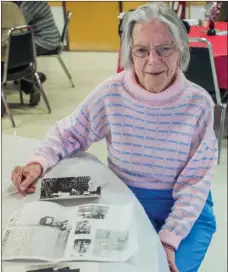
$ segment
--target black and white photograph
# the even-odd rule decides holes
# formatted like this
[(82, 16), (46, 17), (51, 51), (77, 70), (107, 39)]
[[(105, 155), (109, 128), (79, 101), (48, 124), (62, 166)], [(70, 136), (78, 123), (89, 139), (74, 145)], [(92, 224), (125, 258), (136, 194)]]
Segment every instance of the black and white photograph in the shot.
[[(33, 268), (32, 267), (28, 270), (25, 271), (27, 272), (70, 272), (72, 271), (68, 266), (64, 267), (57, 266), (51, 265), (53, 266), (39, 265), (41, 266), (37, 266)], [(80, 272), (80, 270), (77, 271)]]
[(87, 220), (83, 221), (80, 221), (76, 223), (75, 235), (82, 234), (90, 234), (91, 229), (91, 225), (90, 225), (89, 221), (85, 221)]
[(123, 251), (126, 249), (128, 242), (128, 232), (126, 231), (113, 231), (109, 230), (97, 229), (96, 231), (93, 252), (94, 255), (101, 255), (115, 251)]
[(74, 244), (74, 250), (75, 250), (77, 254), (82, 254), (82, 255), (88, 252), (89, 248), (91, 244), (91, 239), (75, 239)]
[(109, 208), (105, 206), (86, 205), (85, 205), (79, 207), (77, 215), (78, 216), (82, 217), (84, 219), (104, 219), (108, 212)]
[(2, 271), (7, 272), (14, 272), (12, 271), (19, 272), (98, 272), (100, 271), (100, 267), (99, 263), (91, 262), (55, 262), (35, 263), (30, 263), (32, 264), (26, 263), (19, 263), (19, 262), (14, 264), (10, 264), (4, 267)]
[(41, 226), (45, 226), (55, 228), (61, 231), (70, 231), (71, 228), (70, 227), (68, 223), (70, 222), (67, 220), (61, 221), (51, 216), (45, 216), (40, 219), (39, 223)]
[(18, 263), (14, 265), (10, 264), (6, 266), (4, 266), (4, 272), (14, 272), (12, 271), (19, 272), (98, 272), (100, 271), (99, 267), (101, 266), (97, 263), (93, 262), (87, 263), (89, 262), (73, 262), (65, 263), (67, 262), (55, 263), (51, 263), (47, 262), (42, 264), (38, 263), (30, 264), (22, 264)]
[(75, 269), (71, 269), (70, 266), (69, 266), (65, 264), (42, 264), (40, 265), (36, 265), (30, 266), (26, 268), (25, 272), (80, 272), (80, 270), (79, 268)]
[(87, 176), (80, 176), (79, 177), (75, 177), (53, 178), (47, 178), (42, 180), (41, 187), (41, 191), (40, 200), (59, 199), (85, 198), (91, 198), (100, 197), (101, 193), (101, 187), (99, 183), (95, 180), (91, 179), (91, 177)]

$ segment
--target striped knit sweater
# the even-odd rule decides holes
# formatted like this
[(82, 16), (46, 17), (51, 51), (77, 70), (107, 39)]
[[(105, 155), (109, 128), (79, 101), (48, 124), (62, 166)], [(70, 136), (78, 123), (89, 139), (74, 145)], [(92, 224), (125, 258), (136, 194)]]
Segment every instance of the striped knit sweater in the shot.
[(20, 8), (22, 11), (25, 17), (28, 24), (32, 26), (34, 34), (35, 43), (39, 46), (45, 49), (50, 51), (55, 49), (59, 46), (60, 42), (60, 35), (55, 23), (52, 13), (47, 1), (23, 1), (21, 2), (20, 3)]
[(182, 239), (186, 237), (202, 210), (210, 189), (212, 176), (217, 162), (217, 143), (213, 128), (213, 119), (214, 105), (212, 100), (205, 90), (187, 80), (180, 70), (175, 81), (168, 89), (160, 93), (150, 93), (140, 87), (136, 82), (133, 71), (127, 70), (104, 81), (88, 96), (74, 112), (64, 119), (56, 123), (49, 131), (41, 147), (36, 150), (34, 155), (28, 163), (37, 162), (41, 164), (44, 172), (73, 151), (78, 150), (86, 150), (92, 143), (105, 138), (107, 142), (109, 167), (126, 185), (150, 189), (172, 189), (175, 202), (171, 212), (159, 234), (161, 240), (177, 248)]

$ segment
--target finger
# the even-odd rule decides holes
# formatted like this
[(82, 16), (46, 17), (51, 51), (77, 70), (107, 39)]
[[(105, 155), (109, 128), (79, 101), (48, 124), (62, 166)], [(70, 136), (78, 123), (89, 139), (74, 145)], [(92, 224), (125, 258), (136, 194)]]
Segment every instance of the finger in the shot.
[(32, 184), (30, 185), (29, 185), (26, 191), (21, 191), (20, 188), (17, 188), (18, 192), (19, 193), (24, 196), (28, 193), (34, 193), (36, 190), (36, 186)]
[[(34, 179), (34, 181), (33, 182), (37, 181), (37, 180), (40, 175), (39, 169), (38, 171), (36, 168), (31, 170), (32, 169), (30, 169), (27, 167), (26, 166), (23, 170), (23, 175), (26, 177), (31, 174), (33, 175)], [(34, 185), (35, 187), (34, 183), (32, 183)]]
[(32, 184), (28, 186), (28, 189), (36, 189), (36, 186), (33, 184)]
[(22, 195), (24, 196), (28, 193), (34, 193), (36, 190), (36, 186), (34, 184), (30, 184), (27, 189), (27, 190), (23, 192), (23, 191), (20, 190), (20, 188), (18, 188), (18, 192)]
[(23, 173), (23, 169), (20, 167), (16, 167), (13, 171), (11, 175), (11, 178), (13, 182), (16, 186), (18, 186), (22, 180)]
[(21, 183), (23, 180), (23, 176), (19, 174), (17, 175), (15, 175), (13, 179), (13, 182), (16, 187), (19, 187)]
[(37, 188), (28, 188), (26, 192), (27, 193), (35, 193), (36, 189)]
[(17, 172), (22, 172), (22, 167), (21, 166), (17, 166), (13, 169), (12, 174), (12, 175), (15, 174), (19, 173)]
[(28, 188), (36, 179), (36, 174), (34, 174), (34, 171), (31, 171), (26, 177), (24, 181), (20, 184), (20, 188), (19, 189), (23, 192), (25, 192)]
[(21, 191), (20, 188), (17, 188), (18, 193), (19, 193), (24, 196), (26, 196), (26, 194), (33, 193), (35, 193), (36, 189), (36, 186), (29, 186), (26, 191)]

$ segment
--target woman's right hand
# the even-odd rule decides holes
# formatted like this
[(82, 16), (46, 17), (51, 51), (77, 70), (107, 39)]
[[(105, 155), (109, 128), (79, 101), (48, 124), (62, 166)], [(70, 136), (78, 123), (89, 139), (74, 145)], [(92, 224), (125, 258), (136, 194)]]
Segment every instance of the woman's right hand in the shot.
[(42, 168), (40, 164), (36, 163), (34, 163), (27, 166), (22, 167), (20, 166), (15, 167), (13, 171), (12, 172), (11, 177), (12, 181), (16, 187), (19, 193), (23, 194), (23, 195), (27, 193), (34, 193), (36, 188), (34, 184), (34, 183), (40, 176), (42, 172)]

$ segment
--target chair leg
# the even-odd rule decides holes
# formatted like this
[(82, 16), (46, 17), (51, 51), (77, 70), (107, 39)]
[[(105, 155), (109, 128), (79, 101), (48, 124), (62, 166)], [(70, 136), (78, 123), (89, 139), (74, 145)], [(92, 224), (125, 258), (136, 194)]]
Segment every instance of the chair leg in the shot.
[(23, 91), (21, 85), (21, 81), (19, 84), (19, 89), (20, 99), (21, 105), (24, 105), (23, 95)]
[(10, 110), (4, 94), (3, 92), (3, 88), (1, 92), (1, 97), (5, 107), (7, 113), (9, 118), (10, 118), (12, 125), (14, 128), (16, 127), (13, 117)]
[(224, 105), (222, 105), (220, 121), (219, 135), (218, 144), (218, 164), (220, 163), (221, 149), (222, 144), (222, 140), (224, 133), (225, 120), (226, 106)]
[(64, 71), (68, 78), (71, 83), (72, 87), (74, 87), (74, 85), (71, 74), (70, 74), (68, 69), (67, 68), (60, 55), (57, 55), (57, 57), (59, 61), (59, 62), (61, 65)]
[(35, 77), (39, 88), (43, 98), (46, 106), (48, 110), (49, 115), (51, 113), (51, 109), (46, 95), (43, 89), (39, 76), (37, 72), (35, 72)]

